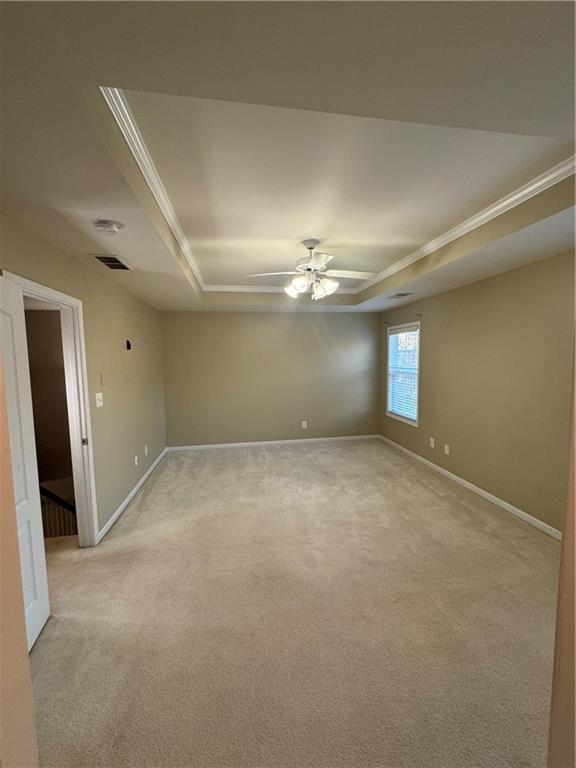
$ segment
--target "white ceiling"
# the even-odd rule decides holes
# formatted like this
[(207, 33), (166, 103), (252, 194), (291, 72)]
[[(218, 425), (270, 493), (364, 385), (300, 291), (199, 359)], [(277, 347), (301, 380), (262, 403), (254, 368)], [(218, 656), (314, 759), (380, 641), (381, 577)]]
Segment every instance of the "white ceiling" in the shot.
[[(60, 85), (47, 90), (39, 89), (29, 99), (29, 90), (15, 93), (8, 87), (3, 90), (4, 109), (2, 124), (2, 187), (4, 211), (17, 218), (61, 250), (76, 257), (89, 267), (114, 280), (153, 306), (162, 309), (192, 307), (192, 299), (190, 285), (140, 205), (135, 196), (78, 105), (71, 98), (67, 88)], [(115, 254), (134, 270), (129, 272), (113, 272), (91, 257), (93, 253)], [(126, 227), (114, 236), (94, 232), (92, 222), (99, 218), (110, 218), (122, 221)]]
[[(442, 267), (415, 279), (403, 282), (400, 287), (396, 287), (361, 304), (351, 305), (330, 306), (329, 312), (382, 312), (419, 301), (423, 299), (495, 276), (575, 249), (575, 223), (576, 209), (572, 207), (562, 212), (517, 231)], [(276, 305), (264, 303), (260, 306), (220, 304), (219, 311), (296, 311), (295, 304), (288, 299), (284, 304)], [(316, 312), (325, 311), (321, 301), (299, 307), (297, 311)], [(399, 291), (411, 294), (403, 299), (390, 298)], [(201, 310), (210, 311), (213, 307), (205, 306)]]
[[(226, 286), (283, 286), (288, 278), (249, 278), (247, 274), (292, 269), (297, 259), (306, 254), (299, 241), (307, 237), (322, 239), (322, 249), (334, 254), (333, 268), (371, 271), (377, 273), (570, 155), (572, 144), (562, 140), (391, 121), (130, 91), (124, 94), (206, 284)], [(357, 281), (344, 281), (346, 287), (359, 287)]]
[(3, 54), (23, 83), (50, 81), (107, 85), (126, 89), (375, 117), (393, 120), (571, 139), (574, 133), (574, 4), (570, 2), (279, 2), (7, 2), (2, 7)]
[[(246, 272), (289, 268), (300, 255), (298, 241), (305, 236), (320, 236), (335, 254), (334, 267), (373, 270), (389, 264), (573, 152), (573, 5), (569, 3), (333, 3), (329, 2), (261, 3), (43, 3), (4, 3), (1, 47), (3, 78), (2, 192), (4, 209), (56, 245), (159, 309), (199, 309), (197, 295), (84, 111), (81, 97), (103, 85), (124, 88), (206, 283), (262, 287), (268, 280), (246, 281)], [(102, 216), (122, 220), (127, 226), (114, 238), (94, 234), (91, 221)], [(111, 272), (88, 255), (95, 252), (115, 253), (133, 268), (130, 272)], [(208, 309), (238, 307), (239, 298), (206, 294)], [(243, 306), (266, 307), (261, 294), (244, 293)]]
[[(489, 244), (489, 245), (426, 275), (404, 283), (401, 287), (367, 302), (362, 308), (382, 311), (407, 304), (506, 272), (549, 257), (574, 250), (575, 246), (575, 209), (571, 208), (564, 211)], [(391, 299), (390, 296), (398, 292), (410, 292), (409, 296), (403, 299)]]

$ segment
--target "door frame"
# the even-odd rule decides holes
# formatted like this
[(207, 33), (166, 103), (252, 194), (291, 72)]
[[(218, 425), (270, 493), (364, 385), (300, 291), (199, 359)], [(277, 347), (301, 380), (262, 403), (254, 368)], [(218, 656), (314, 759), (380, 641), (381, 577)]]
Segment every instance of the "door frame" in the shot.
[(71, 452), (78, 533), (78, 542), (80, 547), (97, 546), (99, 529), (98, 522), (91, 421), (84, 336), (83, 311), (82, 301), (78, 299), (4, 270), (2, 276), (20, 286), (24, 297), (47, 301), (56, 305), (60, 312)]

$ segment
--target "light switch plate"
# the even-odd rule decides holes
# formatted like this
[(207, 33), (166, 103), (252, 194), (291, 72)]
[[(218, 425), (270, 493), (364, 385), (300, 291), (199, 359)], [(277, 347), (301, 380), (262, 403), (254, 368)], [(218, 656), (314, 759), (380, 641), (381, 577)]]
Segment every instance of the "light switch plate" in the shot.
[(95, 398), (96, 396), (96, 407), (99, 408), (103, 406), (103, 393), (101, 392), (97, 392)]

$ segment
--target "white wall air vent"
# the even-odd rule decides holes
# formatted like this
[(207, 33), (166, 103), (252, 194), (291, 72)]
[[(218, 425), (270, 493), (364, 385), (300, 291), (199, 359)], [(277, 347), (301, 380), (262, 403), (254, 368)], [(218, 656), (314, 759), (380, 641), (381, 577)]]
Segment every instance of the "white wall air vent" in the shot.
[(388, 297), (391, 299), (402, 299), (412, 295), (414, 294), (411, 292), (400, 292)]
[(112, 255), (102, 254), (90, 254), (100, 262), (110, 269), (117, 270), (130, 270), (130, 268), (125, 264), (117, 257)]

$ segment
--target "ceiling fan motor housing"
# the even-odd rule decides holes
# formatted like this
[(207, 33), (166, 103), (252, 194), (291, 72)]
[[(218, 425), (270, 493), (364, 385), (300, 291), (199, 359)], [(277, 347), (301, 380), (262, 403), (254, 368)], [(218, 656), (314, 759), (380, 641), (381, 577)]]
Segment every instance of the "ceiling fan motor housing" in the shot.
[(296, 270), (299, 272), (323, 272), (331, 258), (330, 255), (313, 251), (320, 243), (320, 241), (316, 239), (308, 239), (303, 241), (303, 245), (308, 249), (308, 255), (299, 259), (296, 265)]
[(320, 240), (314, 238), (310, 238), (302, 241), (302, 243), (307, 249), (311, 251), (318, 247), (319, 244), (320, 246)]
[(311, 255), (300, 258), (296, 264), (296, 271), (300, 272), (304, 272), (311, 271), (315, 268), (312, 262)]

